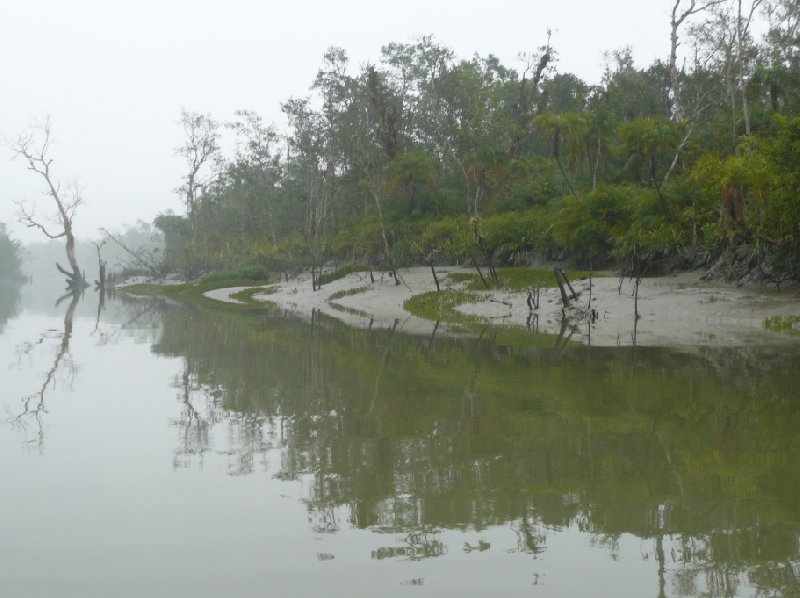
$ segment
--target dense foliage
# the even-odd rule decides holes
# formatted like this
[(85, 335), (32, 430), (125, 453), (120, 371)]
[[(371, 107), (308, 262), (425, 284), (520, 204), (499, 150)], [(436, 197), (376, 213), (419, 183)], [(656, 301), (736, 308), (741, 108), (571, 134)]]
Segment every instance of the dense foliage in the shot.
[[(330, 48), (305, 99), (291, 98), (281, 106), (290, 126), (285, 138), (251, 112), (240, 112), (228, 127), (237, 137), (235, 156), (223, 157), (218, 142), (223, 128), (208, 115), (183, 112), (187, 143), (178, 152), (188, 163), (182, 188), (187, 216), (165, 215), (155, 221), (166, 238), (165, 265), (189, 275), (258, 264), (275, 273), (333, 263), (376, 265), (464, 261), (473, 257), (511, 264), (538, 258), (571, 258), (582, 265), (616, 263), (630, 270), (656, 269), (662, 260), (717, 253), (728, 247), (747, 244), (759, 258), (789, 276), (800, 277), (800, 181), (796, 169), (800, 155), (800, 65), (797, 45), (800, 4), (795, 0), (752, 3), (753, 13), (742, 12), (742, 2), (720, 3), (694, 15), (694, 22), (680, 30), (681, 46), (693, 49), (681, 71), (673, 60), (638, 68), (629, 49), (610, 53), (601, 83), (591, 86), (573, 74), (557, 72), (557, 52), (549, 43), (523, 59), (521, 70), (510, 69), (493, 56), (457, 60), (452, 51), (428, 37), (384, 46), (378, 63), (353, 68), (344, 49)], [(755, 19), (764, 18), (766, 33), (760, 40), (753, 33)]]

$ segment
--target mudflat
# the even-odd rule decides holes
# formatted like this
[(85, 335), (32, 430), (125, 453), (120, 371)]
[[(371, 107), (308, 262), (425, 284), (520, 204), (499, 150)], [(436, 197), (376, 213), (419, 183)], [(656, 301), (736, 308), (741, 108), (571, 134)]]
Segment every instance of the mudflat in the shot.
[[(568, 335), (571, 340), (603, 346), (647, 345), (652, 346), (740, 346), (755, 343), (798, 343), (800, 337), (767, 329), (764, 322), (774, 317), (800, 317), (800, 290), (749, 289), (702, 281), (700, 271), (660, 277), (640, 279), (637, 301), (635, 281), (611, 275), (571, 281), (577, 296), (565, 310), (558, 287), (542, 289), (538, 309), (529, 309), (527, 291), (492, 290), (471, 292), (472, 300), (455, 307), (458, 312), (493, 325), (525, 327), (533, 332)], [(313, 292), (309, 273), (269, 287), (269, 294), (254, 294), (254, 299), (270, 302), (286, 310), (309, 318), (315, 310), (358, 327), (390, 327), (410, 333), (429, 334), (436, 328), (446, 334), (449, 326), (409, 314), (403, 304), (413, 296), (437, 291), (429, 267), (415, 267), (399, 270), (400, 284), (387, 274), (352, 273)], [(449, 273), (472, 273), (471, 268), (443, 267), (436, 270), (442, 289), (460, 288), (462, 284), (449, 278)], [(236, 301), (230, 297), (243, 288), (210, 290), (205, 296), (222, 301)]]

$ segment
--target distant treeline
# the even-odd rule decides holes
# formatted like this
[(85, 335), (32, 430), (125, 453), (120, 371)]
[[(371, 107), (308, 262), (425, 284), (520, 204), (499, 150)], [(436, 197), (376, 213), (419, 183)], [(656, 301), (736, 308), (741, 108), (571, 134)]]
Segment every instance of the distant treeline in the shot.
[[(800, 278), (800, 74), (797, 1), (756, 3), (752, 14), (741, 13), (741, 3), (720, 3), (679, 23), (680, 1), (673, 19), (673, 42), (687, 49), (687, 63), (680, 65), (676, 55), (639, 69), (629, 49), (609, 53), (601, 83), (592, 85), (557, 69), (557, 50), (549, 42), (512, 69), (493, 56), (457, 59), (451, 50), (428, 37), (384, 46), (379, 62), (354, 68), (343, 49), (330, 48), (305, 98), (291, 98), (281, 105), (290, 126), (285, 137), (252, 112), (238, 112), (233, 123), (219, 124), (209, 115), (184, 111), (186, 173), (181, 190), (187, 215), (161, 215), (154, 223), (166, 236), (165, 267), (191, 276), (210, 271), (257, 265), (278, 272), (335, 262), (393, 267), (401, 264), (489, 259), (498, 264), (526, 262), (534, 257), (619, 266), (632, 273), (656, 269), (660, 262), (712, 257), (726, 249), (746, 244), (754, 257), (785, 277)], [(238, 137), (235, 154), (223, 157), (217, 142), (223, 126), (231, 128)], [(752, 32), (754, 20), (766, 14), (767, 33), (758, 40)]]
[(0, 283), (15, 281), (22, 278), (22, 250), (19, 242), (11, 238), (4, 223), (0, 223)]
[[(88, 281), (97, 278), (99, 268), (98, 245), (100, 249), (100, 258), (107, 264), (108, 272), (123, 276), (136, 273), (151, 274), (154, 269), (150, 265), (162, 262), (163, 244), (163, 234), (148, 223), (139, 221), (134, 225), (127, 226), (119, 231), (107, 231), (112, 235), (113, 239), (105, 232), (98, 233), (98, 241), (78, 240), (74, 251)], [(45, 278), (61, 277), (55, 269), (55, 263), (64, 261), (64, 242), (58, 239), (34, 243), (23, 246), (9, 235), (5, 224), (0, 223), (0, 279)]]

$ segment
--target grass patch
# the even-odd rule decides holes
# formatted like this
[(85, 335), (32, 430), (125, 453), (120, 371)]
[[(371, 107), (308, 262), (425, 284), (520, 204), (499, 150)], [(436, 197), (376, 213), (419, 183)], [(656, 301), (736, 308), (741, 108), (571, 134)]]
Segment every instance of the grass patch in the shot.
[(764, 319), (763, 327), (768, 330), (784, 334), (796, 335), (800, 335), (800, 331), (797, 327), (800, 322), (800, 316), (790, 315), (792, 316), (776, 316)]
[(260, 265), (248, 265), (246, 266), (241, 266), (233, 270), (230, 270), (210, 273), (202, 277), (199, 282), (204, 283), (228, 282), (245, 280), (250, 282), (255, 281), (261, 282), (269, 280), (270, 276), (266, 268)]
[[(523, 347), (552, 347), (558, 336), (553, 334), (533, 332), (523, 326), (494, 325), (486, 318), (467, 315), (456, 311), (457, 306), (467, 303), (480, 302), (483, 298), (480, 294), (463, 290), (450, 289), (439, 292), (430, 292), (412, 297), (404, 303), (404, 308), (411, 314), (428, 320), (446, 323), (451, 333), (484, 335), (488, 329), (492, 329), (494, 342), (500, 346)], [(571, 346), (578, 341), (568, 341)]]
[(328, 304), (336, 311), (366, 318), (371, 318), (371, 315), (363, 311), (342, 305), (336, 302), (338, 300), (348, 296), (352, 296), (363, 293), (369, 289), (369, 287), (364, 286), (350, 289), (344, 289), (331, 294), (328, 299)]
[(346, 289), (338, 291), (333, 293), (328, 297), (328, 301), (331, 302), (341, 299), (348, 296), (352, 296), (363, 293), (369, 290), (371, 287), (364, 286), (350, 289)]
[(465, 325), (476, 323), (479, 319), (457, 312), (455, 308), (466, 303), (474, 303), (480, 301), (480, 295), (463, 290), (448, 289), (440, 292), (433, 291), (414, 296), (404, 302), (404, 309), (415, 316), (430, 320)]
[(247, 288), (231, 295), (230, 297), (235, 300), (245, 303), (260, 303), (253, 297), (256, 295), (268, 295), (273, 294), (278, 291), (278, 286), (273, 285), (273, 286)]
[[(268, 281), (260, 281), (261, 285), (254, 287), (254, 281), (245, 279), (233, 279), (229, 280), (202, 280), (196, 283), (188, 283), (172, 285), (146, 284), (140, 284), (123, 287), (117, 290), (136, 296), (164, 297), (175, 301), (215, 307), (223, 307), (237, 309), (247, 308), (252, 309), (272, 309), (264, 302), (256, 301), (251, 298), (253, 294), (264, 292), (264, 284)], [(204, 296), (206, 292), (222, 288), (230, 288), (232, 287), (249, 287), (245, 291), (235, 294), (243, 297), (233, 297), (245, 302), (243, 303), (226, 303), (217, 301)], [(253, 291), (249, 296), (245, 293)]]
[[(484, 268), (484, 276), (491, 289), (501, 289), (513, 291), (522, 291), (532, 287), (547, 288), (556, 288), (557, 284), (552, 270), (537, 269), (524, 267), (511, 267), (498, 269), (498, 282), (493, 281), (489, 275), (488, 268)], [(477, 273), (449, 273), (449, 278), (454, 282), (465, 284), (465, 289), (474, 291), (487, 290)], [(566, 272), (570, 282), (588, 277), (589, 273), (578, 271)]]

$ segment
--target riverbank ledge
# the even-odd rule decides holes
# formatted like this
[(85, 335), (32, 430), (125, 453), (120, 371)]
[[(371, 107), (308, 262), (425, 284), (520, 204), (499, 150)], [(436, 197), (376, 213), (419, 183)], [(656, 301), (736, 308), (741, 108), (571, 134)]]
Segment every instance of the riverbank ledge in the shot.
[[(740, 346), (755, 343), (797, 343), (800, 318), (800, 293), (796, 290), (753, 290), (702, 281), (700, 271), (654, 278), (642, 278), (638, 286), (638, 300), (635, 280), (606, 276), (571, 281), (578, 298), (565, 310), (558, 288), (541, 288), (538, 309), (530, 309), (527, 290), (515, 291), (501, 289), (469, 291), (469, 300), (454, 306), (455, 313), (475, 324), (523, 328), (531, 332), (559, 335), (574, 341), (600, 346)], [(438, 291), (429, 267), (415, 267), (400, 270), (400, 284), (387, 274), (351, 273), (313, 292), (309, 273), (270, 286), (252, 295), (252, 300), (269, 302), (288, 312), (310, 318), (315, 311), (338, 319), (352, 326), (366, 328), (391, 328), (414, 334), (461, 332), (464, 328), (451, 320), (437, 321), (412, 315), (405, 305), (410, 298)], [(464, 290), (463, 276), (475, 270), (453, 267), (443, 267), (436, 270), (442, 292)], [(232, 296), (248, 287), (235, 287), (208, 291), (204, 296), (218, 301), (237, 302)]]

